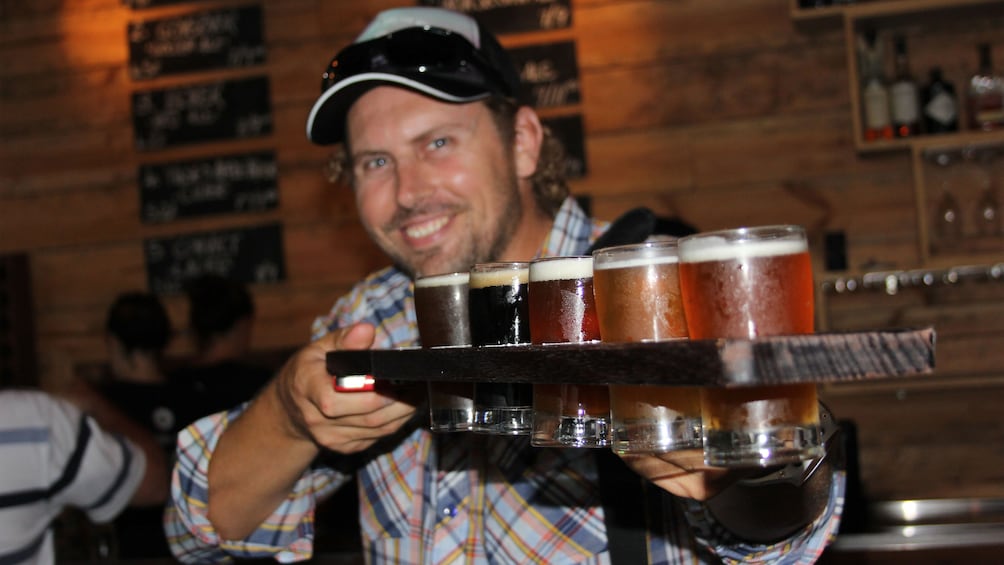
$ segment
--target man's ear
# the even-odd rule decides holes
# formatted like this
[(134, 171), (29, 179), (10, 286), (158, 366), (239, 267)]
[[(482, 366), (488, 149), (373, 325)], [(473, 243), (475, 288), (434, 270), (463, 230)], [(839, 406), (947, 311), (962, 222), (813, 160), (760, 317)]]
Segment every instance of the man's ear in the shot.
[(517, 176), (522, 179), (527, 179), (535, 173), (537, 168), (543, 139), (543, 127), (537, 114), (533, 109), (527, 106), (522, 106), (517, 111), (515, 119), (514, 154)]

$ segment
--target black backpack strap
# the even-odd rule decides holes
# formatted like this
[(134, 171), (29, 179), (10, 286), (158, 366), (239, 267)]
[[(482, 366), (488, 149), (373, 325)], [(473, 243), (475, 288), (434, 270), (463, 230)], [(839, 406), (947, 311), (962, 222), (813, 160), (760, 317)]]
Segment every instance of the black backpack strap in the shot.
[(634, 565), (648, 563), (647, 524), (648, 509), (645, 480), (629, 468), (618, 455), (607, 449), (593, 450), (596, 456), (601, 502), (604, 512), (610, 557), (613, 565)]

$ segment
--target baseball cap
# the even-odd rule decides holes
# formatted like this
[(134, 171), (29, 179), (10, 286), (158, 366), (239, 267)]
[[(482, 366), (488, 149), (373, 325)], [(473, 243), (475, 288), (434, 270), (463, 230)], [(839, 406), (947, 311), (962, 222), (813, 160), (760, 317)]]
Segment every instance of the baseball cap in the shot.
[(307, 122), (307, 137), (316, 144), (325, 145), (343, 141), (347, 113), (352, 104), (372, 88), (382, 85), (399, 86), (448, 103), (467, 103), (497, 95), (515, 99), (521, 95), (519, 76), (507, 53), (494, 36), (486, 31), (474, 18), (462, 13), (436, 7), (410, 7), (386, 10), (378, 14), (353, 43), (340, 51), (331, 61), (322, 75), (321, 94), (311, 109)]

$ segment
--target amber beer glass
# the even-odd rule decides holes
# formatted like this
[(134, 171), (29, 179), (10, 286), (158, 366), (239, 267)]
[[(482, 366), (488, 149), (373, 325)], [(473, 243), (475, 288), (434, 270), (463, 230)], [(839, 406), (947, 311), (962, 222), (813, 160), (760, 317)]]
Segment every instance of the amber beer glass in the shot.
[[(423, 348), (471, 345), (468, 313), (469, 271), (418, 277), (415, 282), (414, 299), (419, 336)], [(451, 382), (429, 381), (428, 387), (430, 418), (430, 430), (440, 432), (470, 431), (473, 421), (473, 384), (469, 382)]]
[[(594, 252), (594, 289), (601, 337), (604, 342), (625, 342), (654, 341), (687, 338), (687, 330), (680, 294), (678, 270), (678, 249), (675, 240), (662, 240), (636, 244), (604, 248)], [(611, 413), (611, 448), (618, 453), (655, 453), (701, 448), (701, 421), (699, 388), (687, 386), (651, 386), (611, 385), (609, 389)]]
[[(781, 225), (744, 228), (696, 234), (680, 239), (680, 276), (689, 333), (692, 339), (736, 338), (752, 339), (757, 337), (812, 333), (814, 329), (813, 291), (812, 271), (805, 232), (798, 226)], [(770, 465), (795, 462), (820, 456), (818, 408), (815, 383), (772, 386), (706, 387), (701, 391), (706, 462), (711, 465)]]
[[(541, 258), (531, 262), (529, 272), (529, 294), (530, 334), (533, 344), (578, 343), (599, 340), (600, 336), (596, 314), (593, 286), (593, 260), (591, 256)], [(531, 444), (540, 447), (607, 447), (609, 443), (609, 403), (607, 386), (570, 383), (533, 385), (534, 414)]]
[[(469, 316), (472, 345), (481, 347), (510, 345), (530, 343), (528, 292), (529, 263), (525, 262), (475, 264), (470, 270), (469, 289)], [(474, 387), (474, 403), (475, 407), (473, 431), (501, 435), (530, 435), (532, 428), (532, 383), (489, 383), (475, 382)]]

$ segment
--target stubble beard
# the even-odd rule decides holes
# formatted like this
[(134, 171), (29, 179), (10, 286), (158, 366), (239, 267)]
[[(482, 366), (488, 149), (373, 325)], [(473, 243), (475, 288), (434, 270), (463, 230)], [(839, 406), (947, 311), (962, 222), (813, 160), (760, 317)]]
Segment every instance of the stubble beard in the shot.
[(509, 246), (523, 218), (524, 211), (514, 170), (510, 167), (501, 182), (495, 182), (491, 189), (504, 196), (501, 202), (502, 208), (494, 217), (494, 226), (483, 233), (489, 237), (485, 238), (477, 238), (477, 232), (472, 232), (466, 241), (462, 241), (455, 256), (447, 258), (442, 257), (443, 251), (438, 246), (425, 251), (407, 256), (389, 249), (383, 249), (391, 258), (397, 268), (405, 272), (413, 279), (419, 276), (468, 271), (473, 264), (497, 261)]

